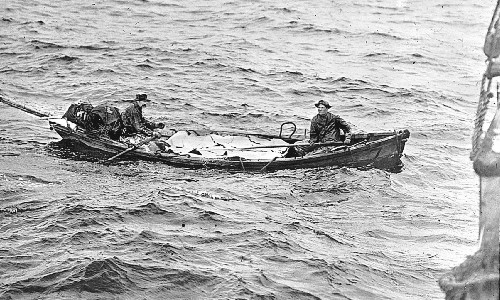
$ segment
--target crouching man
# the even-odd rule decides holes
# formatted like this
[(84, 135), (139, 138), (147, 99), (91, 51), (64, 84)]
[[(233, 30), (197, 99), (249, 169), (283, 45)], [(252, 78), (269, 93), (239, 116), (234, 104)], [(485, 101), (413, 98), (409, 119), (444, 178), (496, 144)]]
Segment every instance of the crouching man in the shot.
[(121, 113), (121, 117), (123, 124), (123, 136), (131, 136), (138, 133), (150, 136), (153, 134), (153, 130), (157, 128), (161, 129), (165, 127), (163, 123), (155, 123), (147, 120), (143, 117), (142, 110), (150, 100), (148, 100), (146, 94), (137, 94), (135, 99), (131, 105), (125, 109), (125, 111)]

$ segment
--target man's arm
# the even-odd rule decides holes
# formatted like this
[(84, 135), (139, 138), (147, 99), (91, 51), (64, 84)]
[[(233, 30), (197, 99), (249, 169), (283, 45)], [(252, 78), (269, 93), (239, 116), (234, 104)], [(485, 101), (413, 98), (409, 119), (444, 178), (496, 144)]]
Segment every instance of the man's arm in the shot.
[(338, 127), (343, 130), (346, 136), (345, 137), (344, 143), (346, 144), (350, 144), (351, 140), (351, 136), (350, 131), (351, 133), (351, 128), (349, 124), (342, 118), (341, 117), (337, 117)]
[(349, 124), (342, 118), (337, 116), (338, 127), (343, 130), (346, 134), (351, 132), (351, 128)]

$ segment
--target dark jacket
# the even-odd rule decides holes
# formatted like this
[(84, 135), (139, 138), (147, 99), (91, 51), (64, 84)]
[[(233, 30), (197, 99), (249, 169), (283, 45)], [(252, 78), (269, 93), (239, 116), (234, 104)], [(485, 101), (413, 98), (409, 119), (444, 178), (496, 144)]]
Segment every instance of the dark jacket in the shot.
[(86, 129), (92, 131), (96, 131), (100, 134), (108, 137), (114, 140), (118, 140), (122, 131), (123, 127), (121, 120), (120, 114), (119, 110), (115, 107), (109, 106), (105, 104), (102, 104), (92, 108), (88, 120)]
[(76, 104), (71, 104), (67, 111), (66, 112), (63, 116), (63, 118), (65, 118), (69, 121), (74, 123), (83, 128), (88, 129), (89, 129), (90, 118), (93, 107), (91, 104), (85, 103), (77, 103), (79, 104), (74, 103)]
[(315, 143), (320, 142), (336, 141), (340, 141), (340, 130), (344, 130), (344, 133), (349, 133), (351, 129), (348, 123), (343, 119), (337, 115), (328, 112), (324, 115), (317, 114), (311, 121), (310, 132), (310, 141)]
[(121, 113), (121, 117), (124, 127), (124, 135), (132, 135), (138, 133), (151, 134), (153, 129), (158, 128), (156, 124), (145, 119), (142, 114), (142, 107), (135, 101), (131, 106), (127, 107), (125, 111)]

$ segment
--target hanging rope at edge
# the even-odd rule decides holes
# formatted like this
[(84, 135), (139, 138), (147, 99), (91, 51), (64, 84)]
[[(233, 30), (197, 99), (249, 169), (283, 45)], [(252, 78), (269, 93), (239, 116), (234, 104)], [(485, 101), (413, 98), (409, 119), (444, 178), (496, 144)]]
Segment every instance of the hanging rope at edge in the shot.
[[(492, 78), (500, 75), (500, 73), (493, 70), (494, 64), (495, 63), (494, 59), (500, 55), (500, 23), (499, 25), (500, 19), (500, 0), (497, 3), (485, 40), (484, 48), (484, 52), (487, 56), (488, 65), (482, 79), (480, 96), (476, 114), (474, 131), (472, 139), (472, 150), (469, 159), (474, 160), (479, 151), (480, 147), (481, 137), (483, 133), (483, 127), (490, 99), (492, 96), (491, 92)], [(487, 86), (485, 90), (486, 81), (488, 81)]]

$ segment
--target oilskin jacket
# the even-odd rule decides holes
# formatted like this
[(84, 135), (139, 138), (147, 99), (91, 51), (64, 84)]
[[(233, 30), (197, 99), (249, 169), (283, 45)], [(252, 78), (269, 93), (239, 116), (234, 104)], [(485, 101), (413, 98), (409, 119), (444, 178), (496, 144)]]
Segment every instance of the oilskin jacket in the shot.
[(82, 103), (75, 104), (71, 104), (67, 111), (62, 117), (65, 118), (69, 121), (74, 123), (83, 128), (90, 129), (90, 122), (91, 112), (93, 108), (92, 104)]
[(109, 106), (105, 104), (102, 104), (92, 108), (87, 124), (87, 130), (93, 131), (97, 131), (100, 135), (106, 136), (114, 140), (118, 140), (122, 131), (123, 127), (119, 110), (115, 107)]
[(121, 117), (124, 127), (124, 135), (127, 136), (132, 135), (137, 133), (150, 134), (153, 129), (157, 128), (156, 124), (145, 119), (142, 114), (142, 107), (135, 101), (131, 106), (127, 107), (125, 111), (121, 113)]
[(310, 132), (310, 141), (315, 143), (322, 142), (336, 141), (340, 141), (340, 130), (344, 130), (344, 133), (349, 133), (351, 129), (348, 123), (343, 119), (337, 115), (328, 112), (324, 115), (317, 114), (311, 121)]

